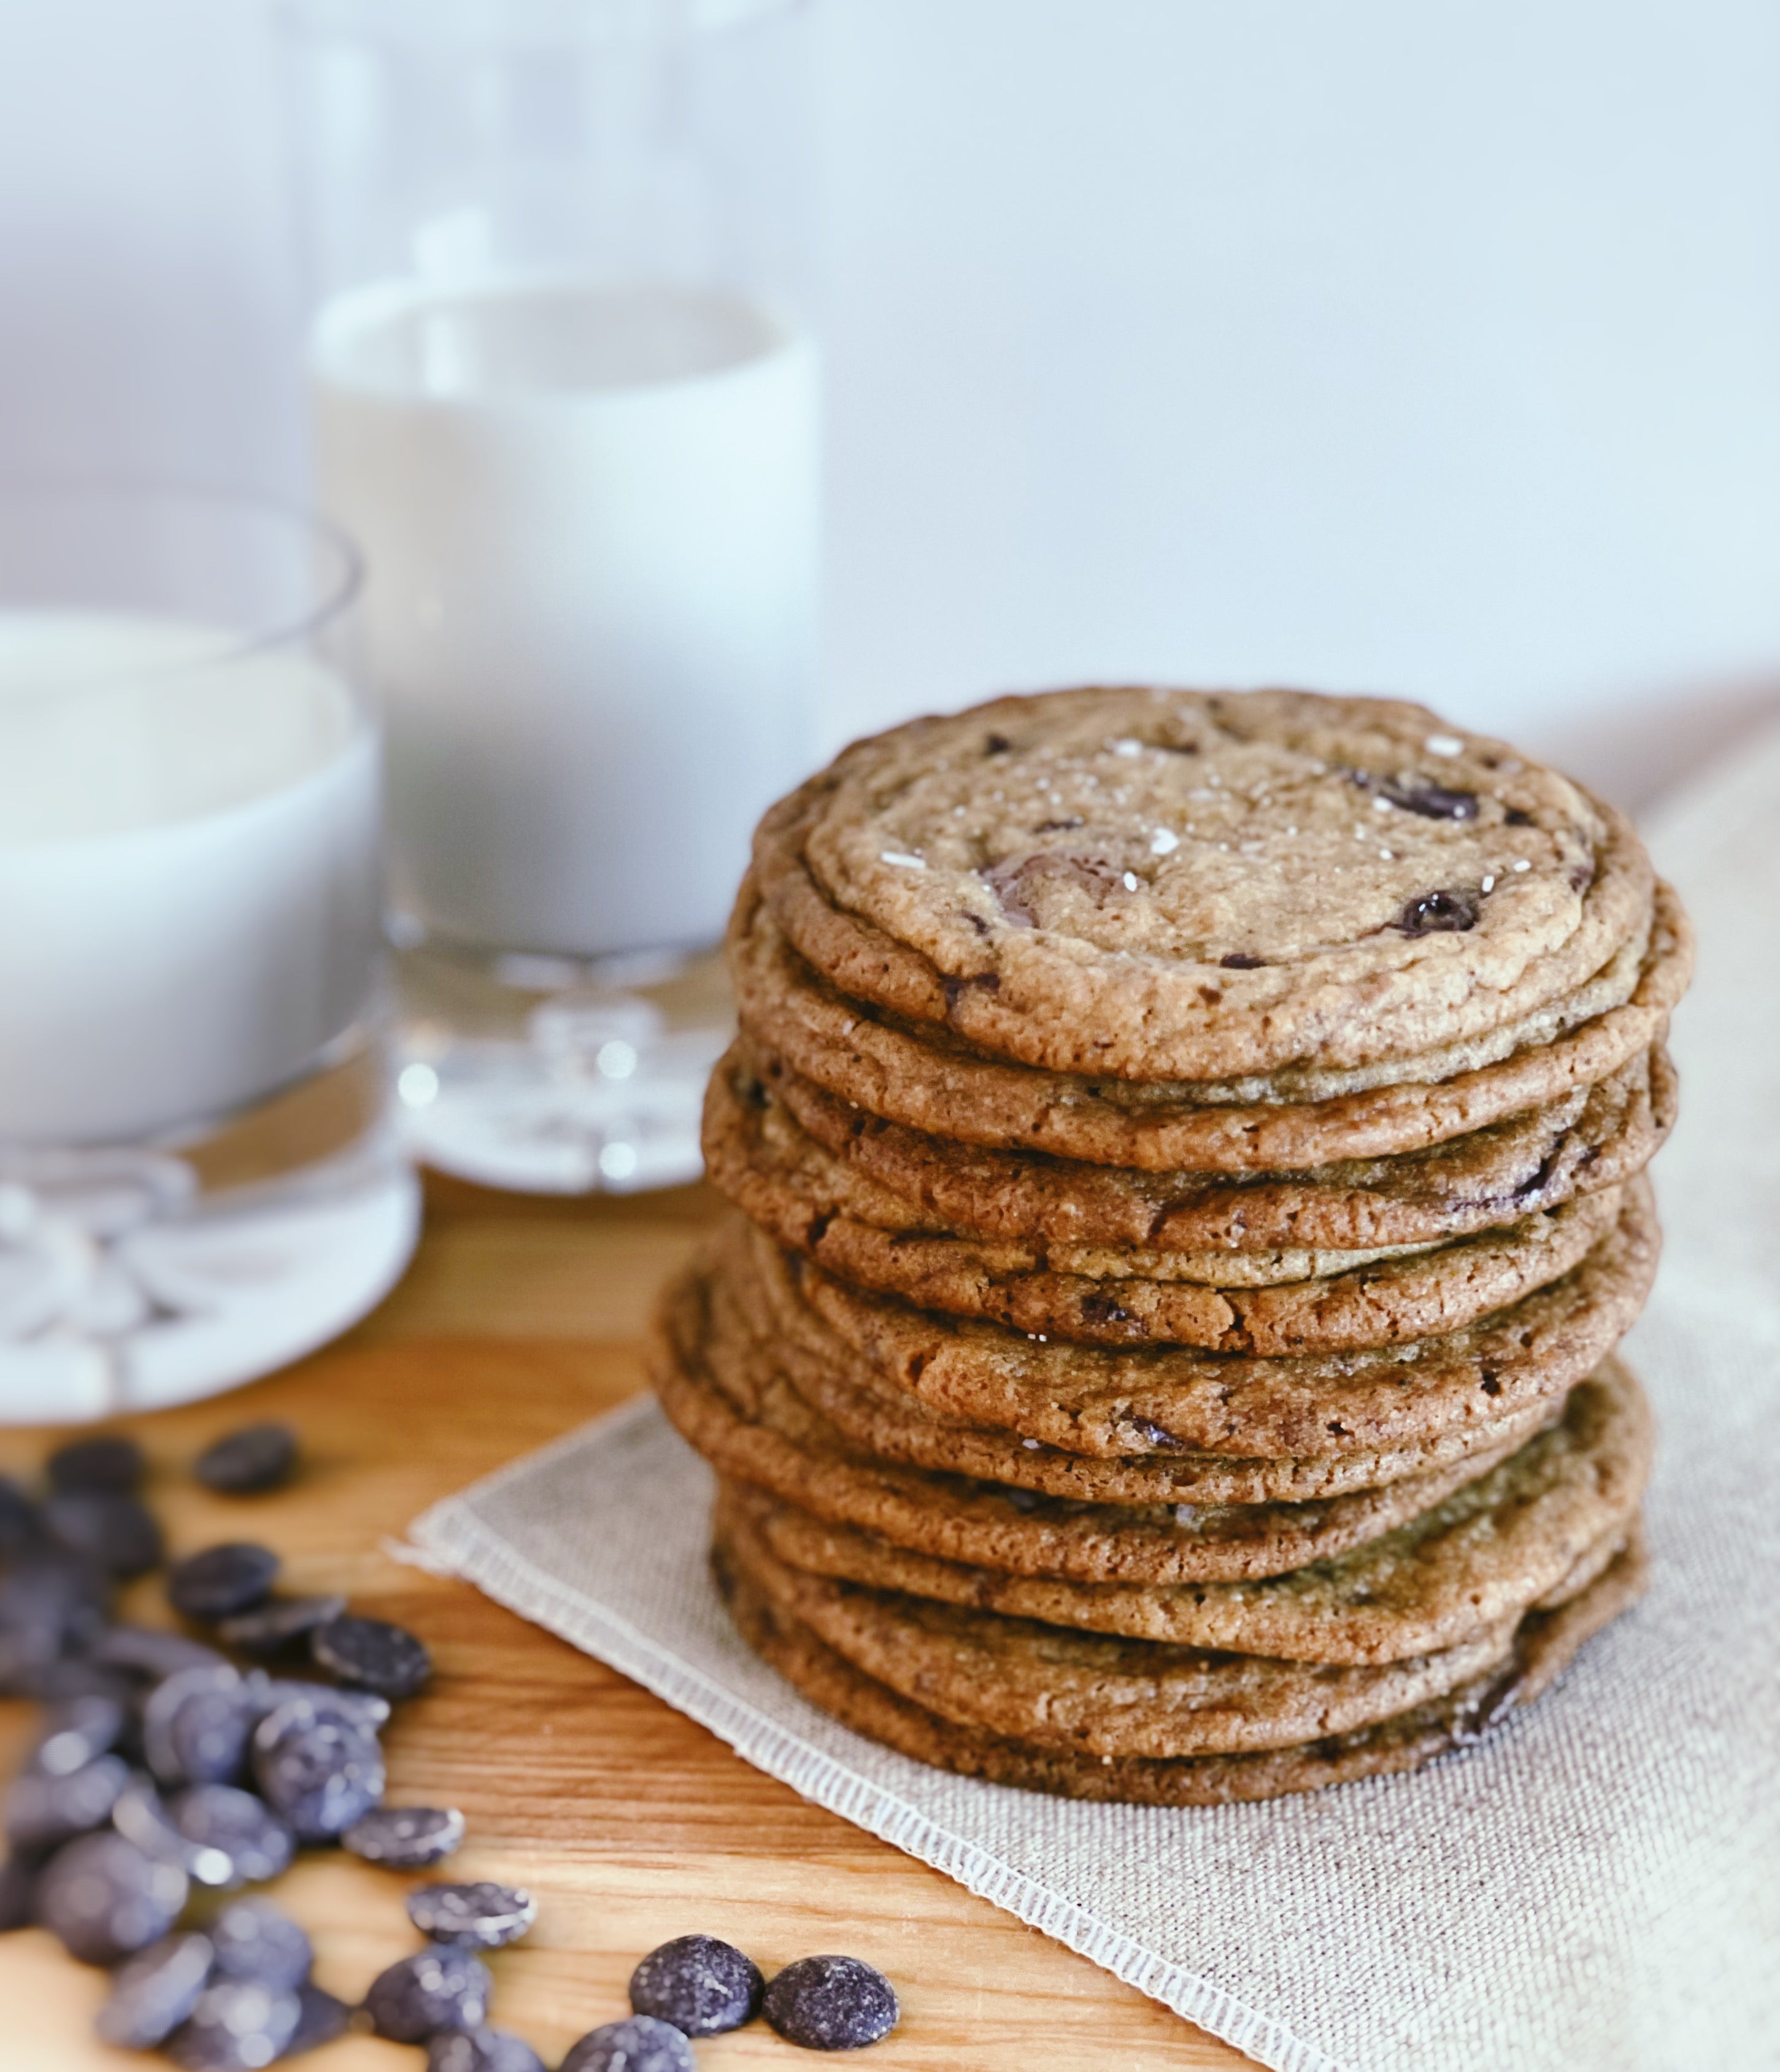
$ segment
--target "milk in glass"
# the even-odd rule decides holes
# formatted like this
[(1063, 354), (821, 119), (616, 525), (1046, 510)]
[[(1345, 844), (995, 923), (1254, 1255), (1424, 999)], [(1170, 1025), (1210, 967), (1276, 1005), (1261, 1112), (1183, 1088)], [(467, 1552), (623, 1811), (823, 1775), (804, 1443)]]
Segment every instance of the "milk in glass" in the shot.
[(0, 1143), (69, 1146), (134, 1140), (217, 1116), (294, 1083), (366, 1010), (375, 981), (380, 927), (377, 746), (343, 680), (304, 653), (251, 646), (227, 629), (127, 611), (19, 608), (0, 611)]
[(385, 703), (397, 900), (427, 931), (468, 945), (579, 956), (711, 941), (720, 933), (755, 818), (808, 763), (816, 631), (817, 360), (812, 342), (758, 302), (717, 292), (546, 278), (453, 291), (401, 282), (350, 291), (324, 308), (314, 331), (312, 364), (322, 501), (365, 553), (369, 675)]

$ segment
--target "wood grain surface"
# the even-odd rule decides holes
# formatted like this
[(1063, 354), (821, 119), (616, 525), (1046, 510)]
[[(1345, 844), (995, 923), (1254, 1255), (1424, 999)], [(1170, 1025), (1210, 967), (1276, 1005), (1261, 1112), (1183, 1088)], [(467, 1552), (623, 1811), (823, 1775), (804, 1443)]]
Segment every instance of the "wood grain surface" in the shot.
[[(423, 1247), (408, 1278), (378, 1312), (340, 1344), (286, 1373), (216, 1402), (120, 1423), (142, 1439), (154, 1464), (150, 1495), (178, 1553), (224, 1538), (260, 1537), (283, 1552), (289, 1588), (348, 1591), (356, 1609), (410, 1625), (433, 1646), (438, 1672), (425, 1695), (401, 1708), (388, 1734), (391, 1801), (460, 1805), (471, 1836), (449, 1874), (524, 1883), (539, 1897), (538, 1924), (524, 1945), (495, 1955), (495, 2021), (527, 2036), (550, 2064), (586, 2029), (628, 2012), (625, 1981), (640, 1955), (672, 1935), (708, 1930), (745, 1947), (768, 1971), (800, 1955), (845, 1951), (881, 1966), (903, 1996), (901, 2027), (860, 2062), (881, 2072), (1178, 2072), (1251, 2062), (924, 1865), (801, 1799), (640, 1688), (458, 1585), (401, 1564), (386, 1551), (426, 1504), (619, 1401), (643, 1385), (635, 1340), (656, 1288), (713, 1212), (704, 1189), (615, 1201), (554, 1202), (502, 1196), (432, 1181)], [(320, 1983), (355, 2000), (380, 1967), (418, 1946), (401, 1904), (413, 1880), (334, 1853), (310, 1855), (273, 1889), (314, 1939)], [(150, 2062), (100, 2048), (89, 2037), (103, 1975), (75, 1965), (37, 1930), (0, 1938), (0, 2065), (7, 2072), (89, 2072)], [(253, 1418), (288, 1418), (305, 1439), (305, 1470), (290, 1489), (266, 1498), (225, 1499), (195, 1485), (187, 1466), (208, 1439)], [(707, 2072), (810, 2063), (759, 2024), (697, 2047)], [(308, 2060), (326, 2072), (388, 2072), (421, 2063), (421, 2053), (355, 2034)], [(60, 1434), (0, 1431), (0, 1467), (32, 1471)], [(0, 1762), (9, 1768), (31, 1730), (28, 1708), (0, 1704)], [(152, 1577), (125, 1601), (132, 1617), (166, 1622)]]

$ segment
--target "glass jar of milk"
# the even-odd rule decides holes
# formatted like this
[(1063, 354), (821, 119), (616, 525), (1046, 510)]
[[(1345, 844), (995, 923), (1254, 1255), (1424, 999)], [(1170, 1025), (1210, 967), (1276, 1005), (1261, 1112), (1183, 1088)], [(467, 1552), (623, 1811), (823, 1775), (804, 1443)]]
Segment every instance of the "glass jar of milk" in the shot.
[(725, 1039), (727, 1005), (709, 968), (758, 812), (811, 762), (818, 578), (818, 367), (804, 277), (803, 6), (781, 0), (294, 0), (286, 8), (306, 166), (317, 306), (308, 352), (319, 500), (365, 551), (367, 662), (387, 717), (393, 878), (405, 1001), (404, 1112), (431, 1161), (493, 1184), (556, 1191), (669, 1183), (695, 1174), (701, 1082)]
[(360, 573), (353, 552), (331, 530), (266, 504), (211, 494), (59, 486), (0, 492), (0, 1420), (59, 1420), (187, 1400), (267, 1372), (334, 1335), (381, 1297), (408, 1260), (417, 1227), (417, 1190), (391, 1143), (376, 1021), (380, 972), (380, 746), (347, 653)]

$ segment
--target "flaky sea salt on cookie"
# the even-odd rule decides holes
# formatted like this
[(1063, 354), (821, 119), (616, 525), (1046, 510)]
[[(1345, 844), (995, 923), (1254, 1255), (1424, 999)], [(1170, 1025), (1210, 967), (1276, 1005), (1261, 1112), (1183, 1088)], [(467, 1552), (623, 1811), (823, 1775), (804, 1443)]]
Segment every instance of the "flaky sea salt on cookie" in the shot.
[(1652, 875), (1627, 824), (1566, 779), (1412, 705), (1282, 692), (1225, 693), (1119, 689), (1005, 699), (952, 717), (918, 721), (855, 746), (766, 816), (756, 837), (755, 870), (774, 915), (798, 951), (844, 992), (926, 1022), (946, 1024), (986, 1050), (1050, 1069), (1149, 1079), (1206, 1079), (1315, 1061), (1342, 1067), (1411, 1055), (1498, 1028), (1580, 987), (1649, 927)]

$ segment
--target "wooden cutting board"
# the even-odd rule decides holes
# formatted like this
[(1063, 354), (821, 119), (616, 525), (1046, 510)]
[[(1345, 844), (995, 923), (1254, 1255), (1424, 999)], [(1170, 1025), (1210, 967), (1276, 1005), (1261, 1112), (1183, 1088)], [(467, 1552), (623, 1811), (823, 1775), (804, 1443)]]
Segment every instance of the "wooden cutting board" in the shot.
[[(178, 1554), (227, 1537), (260, 1537), (284, 1553), (290, 1589), (348, 1591), (356, 1609), (409, 1625), (430, 1643), (438, 1671), (426, 1694), (401, 1708), (388, 1736), (392, 1801), (461, 1806), (471, 1838), (446, 1874), (526, 1884), (539, 1897), (538, 1923), (524, 1945), (495, 1955), (495, 2021), (527, 2037), (550, 2065), (585, 2030), (628, 2012), (625, 1981), (641, 1955), (673, 1935), (706, 1930), (743, 1947), (769, 1971), (801, 1955), (844, 1951), (874, 1962), (895, 1981), (905, 2011), (898, 2031), (858, 2062), (881, 2072), (1161, 2072), (1250, 2062), (937, 1873), (800, 1799), (635, 1685), (457, 1584), (401, 1565), (385, 1550), (425, 1505), (615, 1404), (643, 1385), (637, 1342), (655, 1291), (713, 1211), (705, 1189), (616, 1201), (552, 1202), (432, 1182), (424, 1244), (408, 1278), (379, 1312), (338, 1346), (278, 1377), (199, 1408), (124, 1421), (153, 1457), (152, 1501)], [(0, 2063), (10, 2072), (92, 2072), (152, 2062), (100, 2048), (89, 2036), (103, 1976), (74, 1964), (38, 1930), (0, 1938)], [(401, 1904), (413, 1879), (335, 1854), (310, 1856), (273, 1890), (314, 1939), (320, 1983), (354, 2000), (382, 1966), (418, 1946)], [(306, 1470), (289, 1490), (258, 1499), (222, 1499), (191, 1482), (186, 1466), (212, 1436), (270, 1416), (290, 1420), (305, 1440)], [(812, 2063), (758, 2025), (697, 2047), (708, 2072)], [(417, 2051), (354, 2035), (309, 2060), (327, 2072), (389, 2072), (421, 2062)], [(0, 1431), (0, 1468), (33, 1471), (59, 1433)], [(0, 1704), (0, 1761), (9, 1772), (31, 1728), (29, 1708)], [(152, 1577), (126, 1600), (129, 1616), (166, 1622)]]

